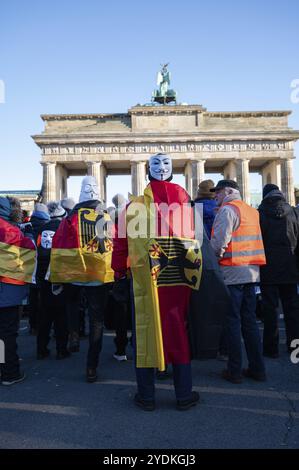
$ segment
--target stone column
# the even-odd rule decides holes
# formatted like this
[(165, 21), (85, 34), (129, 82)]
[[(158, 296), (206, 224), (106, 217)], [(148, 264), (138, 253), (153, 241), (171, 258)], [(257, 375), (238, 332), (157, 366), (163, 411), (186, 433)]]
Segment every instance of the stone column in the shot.
[(106, 205), (107, 199), (107, 187), (106, 183), (107, 177), (107, 170), (105, 166), (106, 165), (102, 165), (101, 170), (101, 182), (100, 191), (101, 199)]
[(224, 179), (228, 179), (232, 180), (237, 181), (237, 176), (236, 165), (234, 160), (231, 160), (224, 166), (223, 171), (223, 175)]
[(249, 159), (237, 159), (236, 162), (237, 183), (238, 183), (243, 200), (245, 202), (250, 205), (250, 200), (249, 179)]
[(44, 162), (43, 164), (42, 162), (43, 170), (43, 180), (42, 187), (43, 201), (44, 203), (48, 203), (49, 201), (56, 200), (56, 163), (48, 162)]
[(67, 179), (68, 175), (67, 171), (64, 166), (60, 164), (56, 164), (56, 200), (60, 200), (66, 197), (67, 197)]
[(205, 164), (206, 160), (190, 160), (186, 165), (185, 170), (186, 190), (193, 200), (196, 196), (199, 183), (205, 179)]
[(101, 193), (101, 166), (102, 162), (101, 161), (99, 162), (87, 162), (87, 174), (91, 176), (94, 176), (97, 182)]
[(143, 194), (146, 184), (146, 162), (142, 161), (131, 161), (131, 178), (132, 190), (132, 194), (136, 196), (141, 195)]
[(270, 183), (275, 184), (281, 187), (281, 166), (280, 161), (274, 160), (275, 161), (271, 161), (265, 165), (262, 169), (261, 173), (262, 177), (262, 182), (263, 188), (266, 184)]
[(291, 205), (295, 205), (294, 187), (293, 174), (293, 163), (292, 158), (287, 158), (289, 159), (282, 159), (281, 162), (281, 189), (284, 194), (286, 198), (286, 201)]

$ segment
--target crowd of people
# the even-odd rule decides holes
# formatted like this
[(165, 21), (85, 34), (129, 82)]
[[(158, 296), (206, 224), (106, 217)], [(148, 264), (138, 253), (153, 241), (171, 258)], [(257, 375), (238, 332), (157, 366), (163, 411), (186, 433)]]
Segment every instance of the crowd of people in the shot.
[[(113, 327), (116, 332), (114, 358), (118, 361), (127, 361), (128, 328), (132, 329), (133, 356), (137, 382), (136, 405), (146, 411), (155, 410), (155, 378), (166, 374), (168, 366), (172, 365), (174, 386), (178, 410), (187, 410), (199, 402), (199, 394), (192, 389), (191, 359), (197, 359), (203, 331), (208, 325), (199, 326), (190, 320), (190, 309), (195, 317), (213, 318), (219, 284), (225, 295), (220, 303), (221, 319), (216, 318), (212, 336), (206, 335), (211, 344), (216, 344), (215, 355), (227, 363), (221, 378), (238, 385), (245, 379), (263, 381), (267, 379), (264, 357), (278, 358), (280, 353), (278, 320), (280, 310), (284, 314), (287, 352), (291, 353), (299, 336), (299, 208), (289, 206), (278, 186), (271, 184), (264, 185), (262, 202), (257, 210), (243, 201), (237, 182), (232, 180), (219, 180), (216, 187), (211, 179), (199, 183), (197, 198), (192, 202), (186, 190), (172, 182), (172, 160), (167, 154), (157, 154), (150, 158), (148, 166), (149, 183), (143, 194), (128, 201), (119, 194), (113, 198), (113, 207), (106, 208), (100, 199), (98, 185), (94, 177), (88, 176), (83, 179), (78, 203), (71, 199), (36, 204), (31, 216), (23, 214), (18, 200), (10, 197), (0, 197), (0, 337), (5, 347), (5, 362), (0, 363), (1, 383), (8, 386), (24, 381), (26, 375), (20, 368), (17, 346), (20, 305), (26, 304), (31, 334), (36, 336), (36, 360), (46, 360), (50, 356), (51, 332), (53, 328), (56, 345), (56, 360), (63, 360), (80, 351), (80, 337), (86, 335), (88, 315), (89, 344), (86, 362), (86, 381), (91, 383), (96, 381), (106, 316), (114, 313)], [(261, 293), (261, 307), (264, 330), (261, 339), (256, 316), (256, 291), (258, 285)], [(196, 229), (195, 213), (200, 206), (202, 229), (199, 235)], [(248, 364), (244, 368), (242, 337), (244, 341)], [(136, 224), (136, 216), (141, 206), (144, 210)], [(172, 208), (171, 217), (165, 213), (165, 207)], [(144, 225), (136, 237), (136, 228)]]

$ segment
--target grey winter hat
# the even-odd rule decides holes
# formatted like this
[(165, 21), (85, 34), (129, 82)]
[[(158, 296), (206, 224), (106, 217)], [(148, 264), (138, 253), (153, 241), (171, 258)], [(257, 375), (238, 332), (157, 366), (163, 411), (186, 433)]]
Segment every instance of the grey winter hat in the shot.
[(68, 212), (72, 210), (76, 203), (75, 202), (73, 198), (65, 198), (60, 201), (61, 206)]
[(51, 218), (59, 217), (63, 217), (66, 215), (66, 211), (64, 209), (60, 204), (60, 202), (52, 201), (47, 204), (47, 205), (50, 217)]
[(36, 203), (34, 207), (34, 211), (41, 212), (45, 212), (43, 213), (49, 214), (48, 208), (45, 204), (41, 203)]

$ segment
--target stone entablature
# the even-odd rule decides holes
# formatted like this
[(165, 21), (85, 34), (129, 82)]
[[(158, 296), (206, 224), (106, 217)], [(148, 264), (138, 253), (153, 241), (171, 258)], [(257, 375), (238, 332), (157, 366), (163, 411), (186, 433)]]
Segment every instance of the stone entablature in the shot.
[(143, 154), (141, 153), (150, 154), (161, 152), (181, 153), (208, 152), (242, 152), (253, 151), (251, 152), (280, 150), (284, 151), (293, 150), (294, 143), (287, 141), (276, 142), (271, 141), (265, 142), (244, 142), (243, 141), (230, 143), (223, 142), (217, 143), (213, 142), (191, 143), (186, 144), (176, 143), (162, 145), (150, 144), (139, 145), (135, 144), (127, 146), (127, 145), (76, 145), (44, 145), (42, 149), (42, 155), (68, 155), (73, 154), (77, 155), (86, 154), (130, 154), (134, 153)]
[(290, 203), (294, 201), (292, 162), (294, 158), (294, 143), (299, 137), (299, 132), (288, 127), (288, 117), (291, 111), (265, 111), (209, 112), (200, 105), (180, 105), (144, 106), (138, 105), (129, 109), (127, 113), (107, 114), (81, 114), (41, 115), (45, 125), (44, 133), (33, 136), (36, 143), (41, 149), (44, 172), (43, 184), (45, 199), (61, 198), (67, 191), (67, 176), (74, 174), (92, 173), (98, 180), (102, 188), (102, 198), (106, 199), (106, 178), (108, 174), (132, 173), (132, 194), (139, 194), (145, 186), (146, 176), (146, 162), (151, 154), (165, 152), (173, 155), (174, 171), (185, 173), (187, 190), (194, 197), (198, 183), (205, 177), (206, 172), (220, 172), (226, 177), (238, 180), (245, 201), (249, 201), (249, 171), (259, 171), (263, 177), (263, 183), (272, 182), (281, 185)]

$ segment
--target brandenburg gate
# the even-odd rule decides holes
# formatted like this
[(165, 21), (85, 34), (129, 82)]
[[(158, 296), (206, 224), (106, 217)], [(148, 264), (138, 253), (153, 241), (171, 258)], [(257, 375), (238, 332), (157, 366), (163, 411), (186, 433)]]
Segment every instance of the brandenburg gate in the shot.
[(106, 179), (108, 175), (123, 174), (131, 174), (132, 193), (138, 195), (142, 193), (146, 183), (146, 163), (149, 157), (158, 152), (171, 154), (173, 160), (174, 173), (184, 173), (186, 180), (186, 189), (193, 198), (199, 182), (208, 177), (208, 173), (221, 173), (223, 177), (236, 180), (240, 186), (244, 200), (250, 204), (249, 172), (257, 172), (261, 174), (263, 184), (274, 183), (280, 186), (290, 204), (294, 204), (294, 191), (292, 167), (294, 156), (294, 143), (299, 137), (299, 132), (290, 128), (288, 122), (289, 111), (210, 112), (200, 105), (169, 104), (135, 105), (124, 114), (69, 114), (41, 115), (46, 127), (41, 134), (32, 137), (41, 150), (43, 171), (43, 197), (44, 201), (61, 199), (67, 195), (67, 180), (69, 176), (90, 174), (95, 176), (99, 183), (102, 199), (106, 202)]

